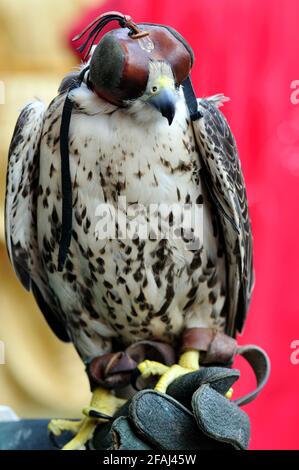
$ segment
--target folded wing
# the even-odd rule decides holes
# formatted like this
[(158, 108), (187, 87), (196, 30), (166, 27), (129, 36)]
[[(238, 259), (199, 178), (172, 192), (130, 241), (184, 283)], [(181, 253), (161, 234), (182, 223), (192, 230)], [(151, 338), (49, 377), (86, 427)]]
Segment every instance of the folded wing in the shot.
[(193, 122), (194, 132), (201, 156), (205, 179), (214, 208), (221, 223), (224, 242), (226, 249), (228, 293), (226, 306), (227, 322), (227, 333), (233, 335), (238, 331), (242, 330), (251, 297), (254, 279), (252, 257), (252, 235), (245, 186), (235, 140), (225, 118), (218, 108), (219, 103), (223, 103), (220, 96), (199, 100), (199, 109), (203, 117)]
[(20, 281), (27, 290), (31, 290), (42, 312), (50, 326), (60, 339), (68, 341), (68, 335), (60, 319), (61, 315), (60, 308), (56, 297), (49, 287), (40, 256), (38, 245), (37, 228), (37, 200), (39, 184), (39, 153), (45, 113), (46, 109), (43, 103), (39, 101), (34, 101), (26, 106), (21, 112), (14, 131), (9, 151), (8, 161), (5, 209), (5, 220), (6, 242), (10, 261)]

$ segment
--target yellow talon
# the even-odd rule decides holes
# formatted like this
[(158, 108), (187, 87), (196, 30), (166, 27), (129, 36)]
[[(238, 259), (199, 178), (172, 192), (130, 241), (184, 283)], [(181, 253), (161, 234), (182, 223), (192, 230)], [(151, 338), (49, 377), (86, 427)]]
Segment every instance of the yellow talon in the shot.
[(181, 376), (199, 369), (199, 352), (195, 350), (188, 350), (180, 356), (179, 364), (175, 364), (169, 367), (162, 364), (158, 362), (146, 360), (139, 364), (138, 368), (141, 373), (143, 378), (148, 378), (152, 375), (156, 375), (161, 376), (156, 385), (155, 390), (165, 394), (168, 386), (177, 378)]
[(169, 367), (161, 363), (154, 361), (146, 360), (144, 361), (138, 365), (138, 368), (141, 373), (143, 378), (148, 378), (152, 375), (162, 375), (168, 371)]
[(166, 391), (168, 387), (173, 381), (179, 377), (188, 373), (192, 372), (192, 370), (184, 368), (177, 364), (176, 364), (168, 368), (168, 369), (161, 377), (158, 381), (154, 389), (162, 393), (166, 393)]
[(231, 399), (233, 395), (233, 390), (234, 392), (233, 388), (230, 388), (226, 394), (225, 395), (226, 398), (230, 400)]
[(82, 424), (79, 431), (77, 435), (62, 448), (62, 450), (85, 450), (85, 445), (92, 437), (96, 427), (99, 423), (99, 420), (95, 418), (84, 418), (86, 419), (82, 420)]
[(179, 360), (179, 365), (185, 368), (195, 371), (199, 369), (199, 351), (189, 349), (191, 350), (188, 350), (182, 354)]
[(102, 388), (97, 388), (93, 393), (91, 401), (90, 406), (83, 409), (83, 414), (89, 417), (89, 412), (92, 411), (98, 412), (104, 414), (108, 416), (111, 416), (127, 401), (116, 397), (109, 390)]
[[(112, 417), (118, 409), (127, 401), (116, 397), (108, 390), (100, 387), (94, 390), (89, 407), (84, 408), (83, 412), (86, 416), (83, 420), (77, 421), (54, 419), (49, 423), (48, 428), (55, 436), (59, 436), (65, 431), (70, 431), (76, 436), (64, 446), (62, 450), (81, 450), (85, 449), (85, 444), (91, 439), (98, 424), (107, 421), (111, 415)], [(91, 412), (107, 415), (107, 418), (102, 417), (98, 418), (89, 416), (90, 411)]]
[(56, 419), (52, 419), (48, 425), (48, 430), (56, 436), (60, 436), (64, 431), (69, 431), (75, 434), (78, 432), (82, 424), (82, 420), (72, 421), (73, 420)]

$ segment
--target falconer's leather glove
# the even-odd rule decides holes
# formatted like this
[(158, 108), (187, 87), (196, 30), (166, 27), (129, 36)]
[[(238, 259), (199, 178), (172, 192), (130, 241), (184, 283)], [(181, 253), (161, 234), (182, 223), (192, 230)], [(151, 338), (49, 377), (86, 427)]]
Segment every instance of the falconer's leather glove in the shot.
[(270, 365), (268, 357), (262, 349), (254, 345), (248, 345), (237, 348), (237, 354), (242, 356), (250, 365), (256, 377), (257, 385), (255, 390), (234, 401), (227, 398), (227, 394), (232, 386), (239, 378), (240, 374), (238, 370), (219, 366), (201, 366), (199, 370), (182, 376), (169, 385), (166, 395), (150, 389), (139, 391), (116, 413), (111, 422), (98, 427), (90, 444), (91, 448), (102, 449), (139, 450), (143, 449), (188, 450), (221, 449), (248, 449), (250, 434), (250, 427), (248, 415), (239, 407), (255, 399), (266, 383), (269, 375)]
[(113, 422), (105, 425), (99, 426), (94, 436), (91, 447), (98, 449), (140, 450), (152, 449), (179, 450), (227, 449), (231, 448), (245, 449), (249, 446), (250, 426), (247, 414), (234, 402), (224, 396), (239, 377), (239, 370), (220, 367), (203, 367), (198, 371), (187, 374), (175, 380), (167, 389), (167, 394), (162, 394), (153, 390), (147, 389), (136, 393), (133, 398), (124, 405), (115, 416)]

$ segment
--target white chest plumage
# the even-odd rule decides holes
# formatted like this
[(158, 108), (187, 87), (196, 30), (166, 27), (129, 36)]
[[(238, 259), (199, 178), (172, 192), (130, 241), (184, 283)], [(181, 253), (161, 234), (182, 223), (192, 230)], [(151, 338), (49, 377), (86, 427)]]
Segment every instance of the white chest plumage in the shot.
[[(61, 216), (60, 160), (58, 139), (59, 121), (51, 127), (55, 116), (55, 106), (45, 123), (41, 149), (40, 187), (38, 205), (38, 236), (50, 285), (57, 296), (65, 314), (69, 330), (81, 354), (85, 357), (109, 351), (111, 338), (115, 337), (126, 343), (144, 338), (172, 340), (187, 326), (214, 326), (222, 329), (225, 320), (220, 316), (225, 298), (225, 278), (224, 259), (213, 224), (205, 188), (200, 176), (200, 163), (184, 101), (179, 99), (175, 120), (171, 126), (155, 111), (149, 110), (142, 122), (137, 109), (129, 114), (124, 110), (102, 113), (88, 103), (88, 92), (83, 89), (75, 99), (78, 106), (88, 114), (78, 111), (73, 114), (70, 132), (70, 161), (73, 186), (73, 234), (69, 257), (62, 273), (57, 272), (55, 264), (58, 256), (59, 224)], [(199, 244), (196, 250), (186, 250), (186, 243), (182, 238), (168, 239), (161, 238), (161, 226), (153, 239), (131, 238), (121, 233), (118, 239), (98, 237), (99, 209), (103, 204), (110, 204), (112, 208), (117, 208), (121, 196), (128, 206), (137, 203), (147, 210), (153, 205), (163, 203), (166, 208), (163, 213), (164, 220), (171, 219), (171, 204), (182, 205), (197, 202), (203, 206), (201, 227), (192, 224), (190, 228)], [(154, 216), (147, 212), (148, 222)]]

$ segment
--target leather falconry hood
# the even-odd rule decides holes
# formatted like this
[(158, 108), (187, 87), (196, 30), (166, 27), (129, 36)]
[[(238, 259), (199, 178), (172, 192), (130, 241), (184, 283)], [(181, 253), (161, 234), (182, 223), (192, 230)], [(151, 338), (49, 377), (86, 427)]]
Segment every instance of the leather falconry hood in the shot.
[(170, 64), (176, 84), (180, 85), (187, 78), (193, 64), (194, 56), (190, 46), (178, 32), (167, 26), (148, 23), (141, 23), (135, 24), (129, 16), (116, 12), (108, 12), (98, 17), (77, 36), (73, 40), (77, 40), (88, 34), (86, 40), (78, 50), (82, 52), (86, 50), (84, 60), (88, 57), (92, 47), (103, 27), (112, 21), (117, 21), (120, 27), (105, 34), (99, 42), (94, 51), (90, 61), (89, 81), (92, 88), (99, 96), (110, 102), (119, 106), (124, 106), (127, 100), (134, 100), (143, 94), (147, 85), (150, 61), (163, 61)]

